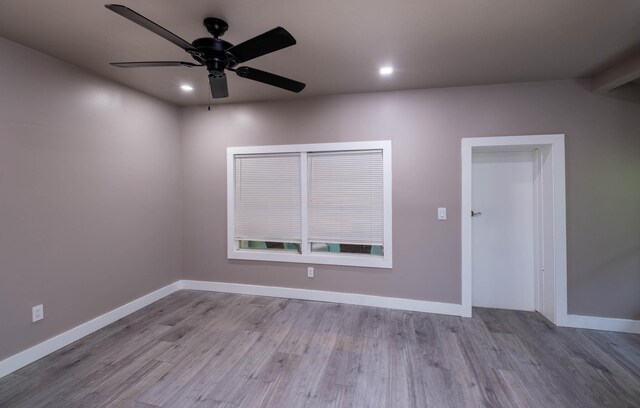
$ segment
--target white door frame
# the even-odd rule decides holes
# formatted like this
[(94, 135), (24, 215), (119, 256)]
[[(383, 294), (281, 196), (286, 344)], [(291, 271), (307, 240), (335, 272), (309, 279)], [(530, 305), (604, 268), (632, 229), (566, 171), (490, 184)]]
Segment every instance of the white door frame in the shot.
[(553, 194), (553, 226), (555, 279), (554, 290), (554, 316), (553, 323), (560, 326), (565, 326), (567, 322), (567, 278), (566, 255), (566, 218), (564, 134), (545, 135), (510, 136), (492, 137), (463, 138), (461, 145), (462, 171), (461, 236), (461, 284), (462, 288), (461, 313), (463, 317), (471, 317), (472, 313), (472, 221), (470, 215), (472, 208), (472, 153), (474, 147), (550, 147), (551, 155)]

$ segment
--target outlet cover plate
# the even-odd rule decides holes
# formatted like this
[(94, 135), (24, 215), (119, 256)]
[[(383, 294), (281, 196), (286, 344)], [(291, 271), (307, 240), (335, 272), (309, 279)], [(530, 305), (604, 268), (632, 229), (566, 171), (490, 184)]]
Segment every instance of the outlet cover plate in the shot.
[(43, 306), (41, 303), (40, 305), (34, 306), (32, 309), (32, 322), (36, 322), (43, 319), (44, 317)]

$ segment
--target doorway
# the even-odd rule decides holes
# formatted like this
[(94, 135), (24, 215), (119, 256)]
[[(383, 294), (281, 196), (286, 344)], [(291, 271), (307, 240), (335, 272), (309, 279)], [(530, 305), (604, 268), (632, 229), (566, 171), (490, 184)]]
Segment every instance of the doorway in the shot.
[(566, 294), (566, 229), (564, 167), (564, 135), (467, 138), (462, 140), (462, 314), (470, 318), (473, 306), (538, 311), (557, 325), (565, 325), (567, 311)]

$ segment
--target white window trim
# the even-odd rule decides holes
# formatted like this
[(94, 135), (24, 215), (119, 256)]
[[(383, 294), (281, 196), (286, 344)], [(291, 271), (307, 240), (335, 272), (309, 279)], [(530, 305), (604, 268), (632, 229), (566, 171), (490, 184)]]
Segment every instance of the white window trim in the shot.
[[(383, 268), (392, 268), (392, 194), (391, 141), (369, 141), (365, 142), (328, 143), (314, 144), (278, 145), (239, 147), (227, 147), (227, 238), (228, 259), (286, 262)], [(381, 258), (355, 254), (318, 254), (312, 253), (308, 250), (307, 233), (307, 168), (306, 152), (348, 151), (349, 150), (382, 150), (383, 156), (383, 238), (384, 254)], [(234, 156), (244, 154), (268, 154), (271, 153), (302, 153), (301, 176), (303, 184), (302, 199), (302, 254), (296, 253), (276, 252), (256, 249), (244, 250), (237, 248), (235, 237), (235, 203)]]

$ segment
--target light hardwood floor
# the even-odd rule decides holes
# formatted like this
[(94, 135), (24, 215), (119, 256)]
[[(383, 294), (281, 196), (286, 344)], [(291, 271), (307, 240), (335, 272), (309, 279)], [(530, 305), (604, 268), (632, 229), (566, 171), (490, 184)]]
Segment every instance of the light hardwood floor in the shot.
[(640, 336), (596, 331), (556, 328), (536, 313), (475, 309), (473, 319), (338, 304), (181, 290), (0, 380), (0, 407), (200, 407), (236, 408), (241, 407), (453, 407), (640, 407)]

